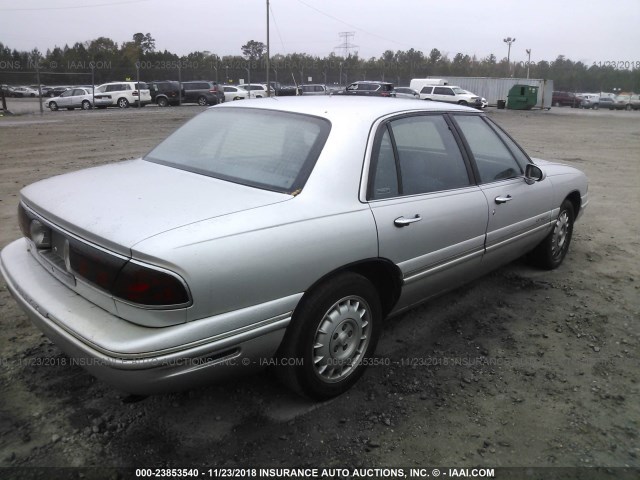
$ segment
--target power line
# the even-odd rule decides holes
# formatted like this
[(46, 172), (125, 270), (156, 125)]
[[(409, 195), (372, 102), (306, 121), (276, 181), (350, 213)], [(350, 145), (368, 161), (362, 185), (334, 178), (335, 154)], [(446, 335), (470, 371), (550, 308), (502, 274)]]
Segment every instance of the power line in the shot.
[(411, 45), (402, 43), (392, 39), (368, 31), (350, 23), (344, 21), (313, 6), (301, 0), (297, 0), (298, 2), (315, 11), (318, 13), (350, 27), (356, 30), (371, 36), (406, 47), (412, 47)]
[(131, 4), (138, 3), (148, 2), (152, 0), (128, 0), (122, 1), (105, 3), (86, 5), (81, 5), (58, 7), (45, 7), (23, 8), (0, 8), (0, 11), (37, 11), (60, 10), (78, 9), (111, 6)]
[(276, 20), (271, 4), (269, 4), (269, 9), (271, 13), (271, 17), (273, 20), (274, 25), (276, 29), (276, 31), (280, 40), (283, 51), (285, 51), (286, 50), (284, 44), (281, 33)]

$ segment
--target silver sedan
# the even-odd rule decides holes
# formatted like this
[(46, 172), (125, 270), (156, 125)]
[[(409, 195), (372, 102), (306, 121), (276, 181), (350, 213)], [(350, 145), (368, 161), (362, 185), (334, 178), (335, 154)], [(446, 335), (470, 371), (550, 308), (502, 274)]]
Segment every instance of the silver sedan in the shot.
[(58, 96), (45, 101), (45, 105), (52, 111), (56, 111), (61, 108), (65, 108), (68, 110), (72, 110), (76, 108), (80, 108), (84, 110), (89, 110), (94, 106), (98, 107), (111, 105), (111, 102), (99, 98), (95, 98), (91, 90), (92, 89), (75, 87), (73, 88), (69, 88)]
[(398, 99), (320, 96), (224, 103), (199, 114), (141, 159), (97, 167), (40, 181), (21, 190), (19, 221), (24, 237), (5, 247), (1, 254), (1, 269), (10, 291), (35, 324), (67, 354), (98, 377), (123, 390), (141, 394), (185, 388), (270, 365), (288, 386), (313, 398), (329, 398), (350, 389), (371, 361), (385, 319), (526, 254), (543, 269), (558, 268), (567, 254), (575, 222), (587, 208), (587, 179), (582, 172), (566, 165), (530, 158), (513, 139), (481, 111), (454, 105)]

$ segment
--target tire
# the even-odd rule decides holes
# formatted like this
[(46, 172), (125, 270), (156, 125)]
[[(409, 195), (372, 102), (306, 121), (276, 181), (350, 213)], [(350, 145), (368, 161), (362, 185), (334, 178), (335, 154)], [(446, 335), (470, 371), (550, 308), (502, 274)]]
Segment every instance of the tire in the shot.
[(565, 200), (562, 204), (556, 221), (552, 230), (546, 238), (531, 252), (530, 257), (533, 264), (538, 267), (550, 270), (554, 269), (560, 266), (566, 255), (571, 241), (575, 216), (573, 205), (569, 200)]
[(208, 103), (206, 97), (202, 96), (199, 96), (197, 100), (197, 104), (201, 106), (206, 106)]
[(552, 105), (555, 107), (559, 107), (561, 106), (560, 102), (556, 102)]
[(129, 103), (127, 99), (125, 98), (119, 98), (116, 104), (119, 108), (124, 109), (129, 107)]
[(157, 99), (157, 102), (156, 102), (159, 107), (166, 107), (170, 104), (169, 103), (166, 97), (161, 97)]
[(87, 100), (84, 100), (83, 102), (82, 100), (81, 106), (82, 110), (89, 110), (93, 107), (91, 107), (91, 103)]
[(48, 107), (49, 107), (51, 111), (56, 111), (58, 110), (58, 106), (56, 102), (52, 101), (50, 103), (49, 101)]
[(468, 106), (468, 102), (467, 102), (463, 100), (461, 101), (460, 102), (459, 100), (458, 105), (464, 106)]
[(599, 104), (594, 104), (592, 108), (595, 110), (598, 110), (599, 108)]
[(341, 394), (353, 386), (363, 373), (375, 350), (381, 327), (382, 314), (377, 291), (365, 277), (351, 272), (346, 272), (320, 285), (308, 293), (297, 307), (278, 354), (278, 365), (275, 373), (283, 383), (296, 392), (318, 400), (327, 399)]
[(628, 104), (627, 106), (626, 104), (625, 110), (627, 111), (631, 111), (631, 109), (632, 109), (630, 104)]

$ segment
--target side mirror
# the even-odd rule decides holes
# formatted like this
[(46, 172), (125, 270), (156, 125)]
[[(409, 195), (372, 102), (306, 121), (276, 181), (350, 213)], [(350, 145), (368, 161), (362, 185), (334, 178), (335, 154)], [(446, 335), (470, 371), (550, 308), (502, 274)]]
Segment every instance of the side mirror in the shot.
[(525, 171), (525, 181), (529, 184), (533, 184), (533, 183), (541, 181), (545, 179), (546, 175), (541, 168), (534, 164), (527, 164)]

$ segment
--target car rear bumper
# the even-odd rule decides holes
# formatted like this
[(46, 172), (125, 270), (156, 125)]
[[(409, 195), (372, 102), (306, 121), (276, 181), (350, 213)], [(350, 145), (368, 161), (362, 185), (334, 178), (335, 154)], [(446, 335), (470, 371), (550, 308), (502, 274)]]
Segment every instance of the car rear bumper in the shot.
[[(292, 309), (242, 328), (232, 329), (222, 334), (204, 335), (198, 340), (185, 341), (193, 331), (210, 320), (214, 322), (225, 315), (168, 327), (156, 328), (139, 326), (118, 318), (81, 297), (46, 272), (28, 251), (26, 241), (19, 239), (5, 247), (0, 254), (0, 270), (12, 295), (34, 324), (39, 328), (64, 352), (70, 357), (70, 364), (83, 367), (97, 377), (123, 391), (138, 394), (147, 394), (180, 390), (227, 377), (260, 369), (274, 355), (282, 340), (285, 330), (291, 319)], [(165, 338), (162, 348), (136, 353), (130, 352), (130, 345), (138, 340), (146, 341), (154, 336)], [(84, 331), (70, 327), (84, 323), (95, 327)], [(290, 305), (300, 300), (297, 295), (284, 303)], [(166, 338), (177, 339), (170, 345), (166, 344)], [(255, 314), (256, 308), (248, 309)]]

